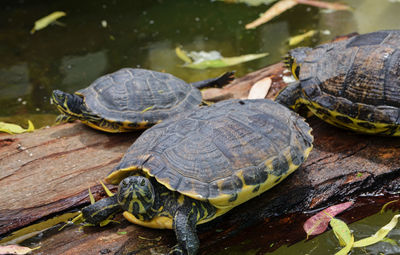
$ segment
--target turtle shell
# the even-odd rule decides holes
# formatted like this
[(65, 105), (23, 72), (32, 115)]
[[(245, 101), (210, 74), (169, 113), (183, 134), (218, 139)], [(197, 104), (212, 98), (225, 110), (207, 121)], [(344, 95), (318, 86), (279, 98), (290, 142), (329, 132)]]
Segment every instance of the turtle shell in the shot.
[[(338, 126), (347, 127), (363, 132), (374, 132), (380, 129), (395, 133), (400, 124), (400, 31), (379, 31), (357, 36), (350, 39), (332, 43), (324, 44), (308, 51), (307, 55), (299, 55), (300, 72), (299, 78), (306, 101), (310, 102), (315, 114), (320, 117)], [(293, 52), (294, 59), (296, 59), (296, 48)]]
[(261, 99), (262, 100), (228, 100), (181, 115), (178, 119), (165, 121), (145, 131), (128, 150), (123, 158), (106, 179), (108, 183), (118, 184), (123, 178), (141, 171), (151, 176), (171, 190), (176, 191), (198, 200), (208, 201), (219, 209), (221, 213), (263, 192), (278, 183), (297, 168), (307, 157), (312, 148), (312, 142), (311, 129), (298, 114), (273, 101)]
[(83, 96), (87, 108), (95, 114), (109, 121), (129, 123), (133, 126), (143, 122), (153, 124), (199, 105), (202, 100), (200, 91), (184, 81), (170, 74), (141, 69), (124, 68), (110, 74), (105, 75), (97, 79), (87, 88), (77, 91), (76, 94)]

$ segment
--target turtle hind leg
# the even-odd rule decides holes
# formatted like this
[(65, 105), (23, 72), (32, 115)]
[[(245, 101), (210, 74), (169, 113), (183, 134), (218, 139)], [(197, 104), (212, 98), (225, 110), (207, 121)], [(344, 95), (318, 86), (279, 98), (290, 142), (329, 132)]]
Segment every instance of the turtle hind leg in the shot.
[(230, 83), (234, 78), (234, 71), (230, 71), (232, 72), (227, 72), (220, 76), (216, 78), (213, 78), (205, 80), (192, 83), (190, 84), (193, 86), (199, 89), (208, 88), (212, 87), (221, 88), (226, 85)]
[(302, 94), (300, 82), (295, 82), (291, 84), (290, 84), (279, 92), (275, 99), (275, 102), (277, 102), (295, 111), (298, 111), (300, 107), (303, 103), (301, 99), (302, 99)]

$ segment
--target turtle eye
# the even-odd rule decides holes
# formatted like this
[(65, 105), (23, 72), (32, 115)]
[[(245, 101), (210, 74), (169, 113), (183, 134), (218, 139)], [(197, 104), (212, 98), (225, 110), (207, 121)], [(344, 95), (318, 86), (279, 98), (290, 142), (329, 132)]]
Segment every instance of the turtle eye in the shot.
[(296, 66), (294, 74), (297, 79), (299, 79), (300, 66)]

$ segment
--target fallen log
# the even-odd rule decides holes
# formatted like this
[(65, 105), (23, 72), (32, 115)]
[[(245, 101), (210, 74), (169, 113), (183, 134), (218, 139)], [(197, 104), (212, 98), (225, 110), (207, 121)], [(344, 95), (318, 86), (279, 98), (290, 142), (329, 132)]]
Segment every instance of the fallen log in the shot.
[[(398, 192), (400, 188), (400, 139), (394, 138), (369, 136), (357, 134), (330, 126), (315, 118), (309, 120), (315, 139), (314, 148), (308, 159), (298, 170), (279, 185), (262, 195), (247, 202), (209, 224), (199, 225), (199, 235), (201, 242), (201, 253), (207, 253), (240, 243), (249, 238), (253, 240), (251, 244), (245, 243), (241, 245), (245, 250), (258, 242), (260, 251), (270, 250), (269, 242), (282, 244), (286, 240), (298, 241), (306, 237), (300, 227), (305, 217), (293, 217), (299, 213), (319, 208), (346, 200), (355, 199), (364, 193)], [(0, 233), (4, 237), (12, 231), (83, 205), (89, 203), (88, 190), (89, 186), (97, 199), (104, 197), (104, 193), (98, 183), (121, 158), (128, 147), (142, 132), (122, 134), (106, 134), (87, 127), (77, 122), (38, 130), (33, 133), (0, 136)], [(103, 228), (85, 228), (79, 232), (77, 226), (70, 226), (61, 231), (54, 230), (47, 233), (41, 238), (41, 248), (34, 252), (50, 254), (136, 254), (164, 253), (175, 244), (173, 231), (149, 229), (127, 223), (122, 217), (118, 215), (119, 224), (111, 224)], [(230, 98), (246, 98), (251, 87), (255, 82), (266, 77), (271, 77), (273, 81), (272, 87), (267, 96), (271, 99), (285, 84), (282, 80), (282, 76), (286, 75), (282, 64), (275, 64), (240, 78), (224, 88), (203, 91), (204, 98), (208, 101), (217, 101)], [(346, 213), (360, 216), (347, 219), (350, 222), (376, 212), (379, 206), (365, 210), (363, 206), (372, 204), (358, 199), (356, 204)], [(385, 199), (381, 199), (376, 205), (384, 204)], [(282, 226), (288, 230), (282, 233)], [(363, 211), (363, 216), (357, 213)]]

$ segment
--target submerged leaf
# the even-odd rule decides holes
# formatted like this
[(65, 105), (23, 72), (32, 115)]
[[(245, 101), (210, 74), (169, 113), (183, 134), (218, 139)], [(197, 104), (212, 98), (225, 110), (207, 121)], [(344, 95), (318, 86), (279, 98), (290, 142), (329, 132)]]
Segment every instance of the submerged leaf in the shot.
[(0, 254), (16, 254), (20, 255), (27, 254), (33, 251), (34, 250), (38, 249), (41, 247), (37, 247), (32, 249), (28, 247), (25, 247), (17, 245), (8, 245), (6, 246), (0, 246)]
[(246, 29), (251, 29), (255, 28), (260, 25), (265, 23), (289, 9), (290, 9), (298, 4), (296, 0), (282, 0), (276, 3), (271, 7), (257, 19), (254, 21), (250, 23), (245, 26)]
[(350, 242), (346, 244), (347, 245), (338, 252), (334, 254), (336, 255), (347, 255), (349, 253), (353, 246), (354, 242), (354, 237), (352, 234), (351, 237)]
[(294, 36), (290, 38), (289, 39), (289, 46), (293, 46), (298, 44), (305, 40), (305, 39), (313, 36), (318, 32), (315, 30), (311, 30), (307, 32), (306, 33)]
[(362, 247), (371, 245), (383, 240), (390, 231), (396, 226), (398, 222), (398, 218), (400, 217), (400, 214), (396, 214), (388, 224), (384, 226), (376, 232), (373, 236), (359, 240), (354, 243), (353, 247)]
[(347, 203), (343, 203), (329, 207), (311, 217), (304, 223), (303, 228), (307, 234), (307, 237), (311, 235), (315, 235), (323, 233), (326, 229), (327, 228), (330, 221), (334, 216), (340, 213), (350, 207), (353, 203), (354, 202), (345, 202)]
[(192, 63), (192, 59), (187, 55), (186, 51), (185, 51), (180, 47), (176, 47), (175, 50), (176, 55), (182, 60), (186, 63)]
[(272, 81), (270, 77), (267, 77), (256, 82), (251, 88), (249, 92), (248, 99), (264, 99), (266, 96), (267, 95), (272, 83)]
[(9, 123), (1, 122), (0, 123), (0, 132), (5, 132), (11, 134), (17, 134), (27, 132), (31, 132), (35, 129), (33, 124), (29, 119), (28, 122), (28, 128), (26, 129), (23, 128), (18, 125)]
[(32, 34), (36, 31), (43, 29), (49, 25), (50, 24), (54, 22), (58, 19), (64, 16), (66, 16), (66, 13), (61, 11), (57, 11), (52, 13), (51, 14), (40, 19), (35, 22), (34, 26), (30, 32)]
[(398, 200), (394, 200), (389, 202), (385, 204), (384, 204), (380, 212), (382, 215), (384, 213), (387, 207), (388, 206), (393, 203), (400, 201)]

